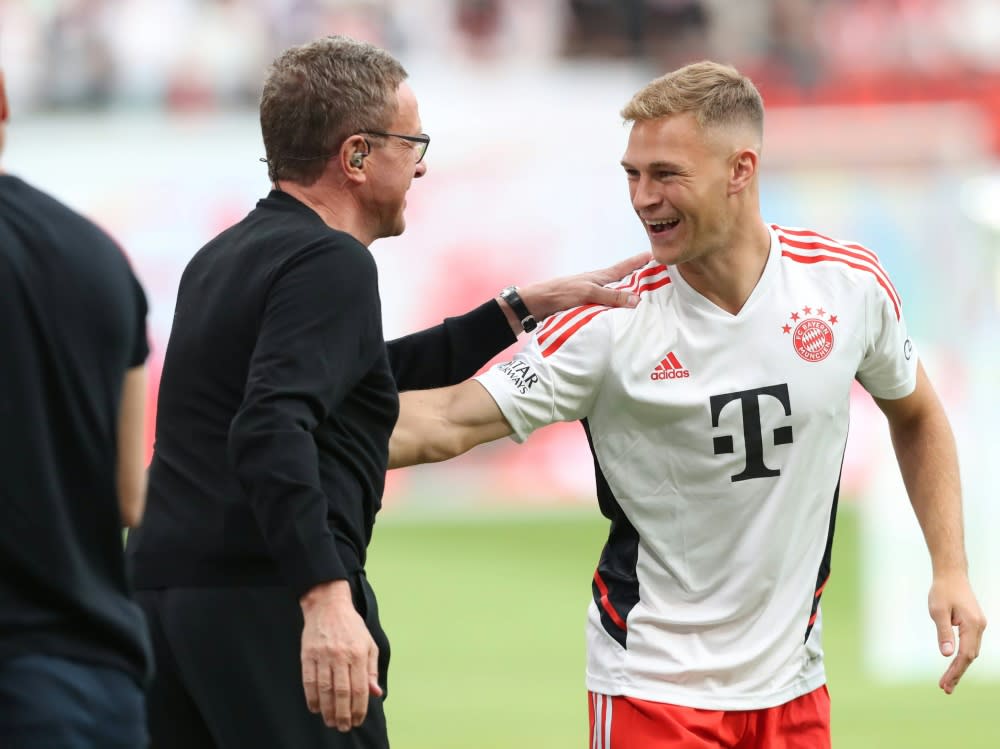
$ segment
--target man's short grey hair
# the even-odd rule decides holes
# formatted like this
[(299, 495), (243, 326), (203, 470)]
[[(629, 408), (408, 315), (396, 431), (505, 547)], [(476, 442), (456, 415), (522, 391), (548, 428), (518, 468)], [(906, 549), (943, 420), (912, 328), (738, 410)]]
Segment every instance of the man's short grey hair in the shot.
[(272, 182), (285, 180), (309, 186), (321, 175), (330, 156), (334, 155), (348, 136), (367, 130), (386, 130), (397, 113), (396, 90), (407, 77), (405, 69), (391, 54), (371, 44), (340, 36), (329, 36), (284, 51), (271, 64), (264, 83), (260, 106), (260, 120), (269, 176)]

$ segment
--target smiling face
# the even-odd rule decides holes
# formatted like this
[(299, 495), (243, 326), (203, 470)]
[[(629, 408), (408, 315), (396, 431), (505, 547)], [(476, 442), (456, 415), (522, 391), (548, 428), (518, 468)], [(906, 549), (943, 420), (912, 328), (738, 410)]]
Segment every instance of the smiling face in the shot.
[(622, 162), (626, 174), (633, 208), (645, 227), (654, 257), (660, 263), (674, 265), (700, 258), (726, 245), (738, 209), (733, 200), (733, 166), (737, 156), (724, 129), (701, 128), (692, 112), (634, 122)]
[[(414, 178), (422, 177), (427, 169), (425, 160), (417, 163), (419, 149), (416, 143), (392, 136), (372, 136), (367, 137), (371, 150), (365, 159), (365, 168), (368, 178), (367, 201), (374, 227), (374, 238), (400, 235), (405, 229), (405, 217), (406, 195)], [(422, 132), (416, 97), (408, 85), (403, 82), (397, 90), (397, 112), (391, 123), (385, 128), (385, 132), (417, 136)]]

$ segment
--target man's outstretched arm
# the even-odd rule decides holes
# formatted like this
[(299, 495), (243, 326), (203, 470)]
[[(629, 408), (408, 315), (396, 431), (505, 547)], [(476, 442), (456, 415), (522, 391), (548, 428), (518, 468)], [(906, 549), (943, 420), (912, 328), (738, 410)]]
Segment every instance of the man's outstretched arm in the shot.
[[(519, 295), (538, 324), (555, 313), (577, 306), (594, 304), (611, 307), (635, 307), (639, 300), (639, 296), (626, 288), (608, 288), (604, 286), (625, 277), (630, 273), (643, 267), (652, 257), (649, 252), (642, 252), (602, 269), (530, 284), (518, 289)], [(499, 296), (495, 299), (501, 307), (515, 336), (519, 335), (522, 331), (520, 318), (505, 300)]]
[(476, 446), (511, 434), (512, 430), (496, 403), (479, 381), (470, 380), (459, 384), (444, 388), (404, 392), (400, 394), (400, 417), (391, 436), (389, 447), (389, 469), (412, 465), (446, 460), (461, 454)]
[[(500, 296), (463, 315), (447, 318), (442, 324), (387, 342), (387, 350), (394, 379), (400, 391), (443, 387), (460, 383), (470, 377), (495, 355), (512, 344), (522, 331), (521, 318)], [(517, 288), (527, 311), (540, 323), (550, 315), (568, 308), (590, 304), (614, 307), (634, 307), (638, 302), (638, 295), (626, 288), (608, 288), (604, 285), (622, 279), (645, 265), (652, 257), (645, 251), (601, 270), (538, 282)]]
[[(917, 384), (913, 394), (897, 400), (875, 400), (888, 419), (892, 441), (904, 483), (930, 553), (933, 579), (928, 601), (930, 615), (936, 625), (940, 652), (946, 657), (955, 656), (938, 684), (950, 695), (968, 667), (978, 655), (986, 620), (969, 582), (964, 542), (958, 459), (953, 435), (944, 411), (921, 364), (917, 372)], [(953, 630), (956, 626), (959, 634), (957, 650)]]

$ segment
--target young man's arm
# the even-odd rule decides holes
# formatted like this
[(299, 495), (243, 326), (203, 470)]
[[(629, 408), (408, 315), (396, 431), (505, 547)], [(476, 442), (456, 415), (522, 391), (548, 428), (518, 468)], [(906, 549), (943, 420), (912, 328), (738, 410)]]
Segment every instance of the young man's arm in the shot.
[(978, 655), (986, 620), (969, 583), (964, 542), (958, 459), (954, 438), (945, 413), (921, 364), (917, 371), (917, 383), (913, 394), (896, 400), (875, 399), (888, 419), (891, 437), (904, 483), (930, 553), (933, 577), (929, 598), (929, 612), (937, 628), (940, 651), (946, 657), (955, 653), (953, 627), (958, 627), (959, 639), (957, 654), (938, 684), (947, 694), (951, 693), (968, 667)]
[(128, 369), (124, 381), (118, 420), (117, 439), (117, 460), (116, 473), (119, 507), (123, 525), (129, 527), (138, 526), (144, 512), (146, 496), (145, 436), (147, 366), (142, 365)]
[(445, 388), (405, 392), (400, 394), (400, 415), (391, 437), (389, 448), (389, 469), (412, 465), (446, 460), (461, 454), (476, 446), (511, 434), (512, 430), (497, 404), (482, 385), (475, 379)]

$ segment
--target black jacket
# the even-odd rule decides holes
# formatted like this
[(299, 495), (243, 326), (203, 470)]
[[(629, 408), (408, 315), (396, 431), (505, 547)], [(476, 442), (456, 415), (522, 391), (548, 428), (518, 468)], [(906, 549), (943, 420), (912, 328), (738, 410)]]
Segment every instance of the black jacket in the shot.
[(316, 213), (285, 193), (272, 192), (241, 222), (219, 235), (196, 254), (182, 276), (159, 392), (156, 436), (145, 519), (128, 544), (136, 588), (284, 584), (301, 594), (322, 581), (345, 578), (362, 569), (386, 474), (389, 437), (398, 415), (398, 390), (443, 386), (464, 380), (515, 339), (502, 311), (494, 301), (436, 327), (386, 344), (383, 338), (376, 266), (368, 249), (347, 234), (329, 229)]

